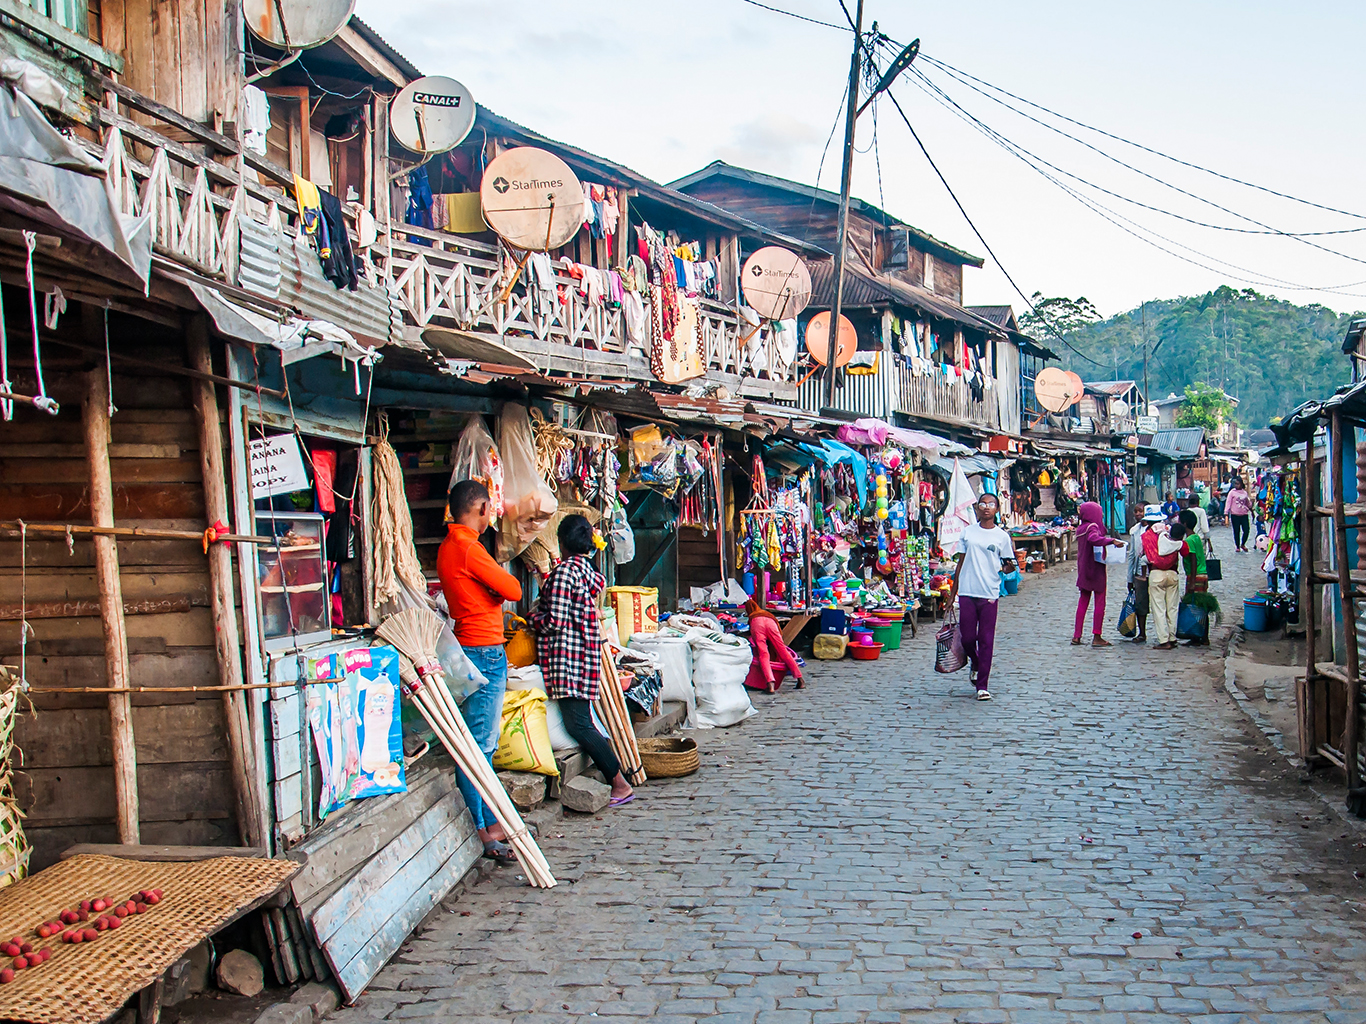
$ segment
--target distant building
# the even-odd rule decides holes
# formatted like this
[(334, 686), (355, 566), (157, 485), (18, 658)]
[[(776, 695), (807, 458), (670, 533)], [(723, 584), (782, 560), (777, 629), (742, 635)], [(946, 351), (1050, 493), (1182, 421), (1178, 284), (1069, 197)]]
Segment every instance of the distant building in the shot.
[[(1157, 416), (1159, 429), (1168, 429), (1177, 427), (1180, 412), (1186, 401), (1185, 396), (1171, 393), (1166, 398), (1150, 402), (1150, 414)], [(1232, 419), (1220, 421), (1218, 428), (1210, 436), (1211, 443), (1222, 448), (1232, 448), (1239, 447), (1240, 428)], [(1236, 409), (1240, 399), (1223, 391), (1224, 398)]]

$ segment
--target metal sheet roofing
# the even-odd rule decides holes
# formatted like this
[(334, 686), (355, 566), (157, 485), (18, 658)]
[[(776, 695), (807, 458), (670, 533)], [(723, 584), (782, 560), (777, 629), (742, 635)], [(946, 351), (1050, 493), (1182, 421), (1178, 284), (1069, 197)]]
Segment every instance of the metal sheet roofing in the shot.
[(1121, 397), (1136, 386), (1136, 381), (1110, 381), (1084, 382), (1084, 388), (1094, 393), (1104, 394), (1114, 397)]
[[(979, 332), (1004, 336), (1005, 332), (996, 325), (976, 315), (952, 300), (885, 275), (875, 275), (858, 263), (847, 263), (842, 302), (846, 308), (862, 306), (880, 306), (893, 303), (912, 308), (930, 316), (957, 322)], [(829, 308), (834, 300), (833, 261), (808, 262), (812, 283), (812, 306)]]
[(1174, 459), (1191, 459), (1198, 456), (1205, 437), (1204, 428), (1198, 427), (1159, 430), (1152, 435), (1152, 448), (1161, 454)]
[(988, 320), (997, 326), (1004, 328), (1015, 329), (1013, 307), (1009, 305), (976, 305), (965, 308), (976, 315)]

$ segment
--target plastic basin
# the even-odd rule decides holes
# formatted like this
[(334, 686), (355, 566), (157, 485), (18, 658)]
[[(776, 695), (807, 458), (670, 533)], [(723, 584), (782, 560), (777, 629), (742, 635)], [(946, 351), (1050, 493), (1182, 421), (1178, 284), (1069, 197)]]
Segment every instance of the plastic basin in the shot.
[(877, 660), (885, 646), (881, 643), (876, 642), (869, 644), (850, 644), (847, 649), (852, 655), (855, 660)]
[(889, 650), (899, 650), (902, 630), (902, 625), (898, 622), (874, 626), (872, 631), (874, 640), (879, 647)]

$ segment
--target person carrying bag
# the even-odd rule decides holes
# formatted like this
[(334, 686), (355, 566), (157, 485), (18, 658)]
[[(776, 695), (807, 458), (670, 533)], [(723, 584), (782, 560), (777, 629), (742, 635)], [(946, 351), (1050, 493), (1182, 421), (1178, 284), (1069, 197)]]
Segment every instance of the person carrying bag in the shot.
[[(955, 557), (957, 562), (949, 602), (958, 597), (959, 613), (956, 635), (966, 659), (971, 666), (970, 678), (976, 689), (976, 700), (985, 701), (993, 699), (988, 686), (993, 653), (1002, 572), (1011, 572), (1016, 568), (1017, 560), (1010, 535), (996, 524), (1000, 500), (993, 494), (983, 492), (973, 507), (979, 521), (966, 527), (960, 536)], [(949, 627), (948, 622), (937, 638), (937, 662), (940, 639)], [(952, 635), (948, 635), (949, 654), (952, 654)], [(960, 661), (954, 670), (963, 667)]]

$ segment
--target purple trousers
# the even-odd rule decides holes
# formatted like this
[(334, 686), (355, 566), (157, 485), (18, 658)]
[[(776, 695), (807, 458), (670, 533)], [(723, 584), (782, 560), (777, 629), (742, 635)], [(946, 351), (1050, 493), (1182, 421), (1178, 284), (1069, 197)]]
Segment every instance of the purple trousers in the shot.
[(995, 599), (976, 598), (959, 595), (959, 633), (962, 644), (971, 666), (977, 673), (976, 686), (978, 690), (987, 690), (992, 660), (999, 602)]

